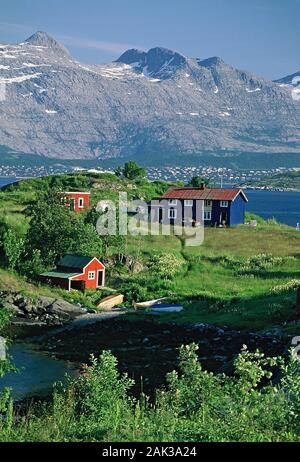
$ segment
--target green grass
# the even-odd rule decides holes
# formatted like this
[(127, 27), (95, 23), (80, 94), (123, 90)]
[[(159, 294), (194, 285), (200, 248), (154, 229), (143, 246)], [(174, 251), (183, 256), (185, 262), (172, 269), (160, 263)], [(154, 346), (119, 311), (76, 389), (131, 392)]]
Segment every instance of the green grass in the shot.
[[(185, 309), (177, 314), (160, 316), (160, 321), (164, 322), (168, 319), (178, 322), (204, 322), (230, 326), (242, 329), (263, 329), (289, 320), (293, 317), (295, 305), (295, 291), (292, 289), (285, 293), (272, 294), (272, 288), (286, 284), (293, 280), (300, 280), (300, 233), (284, 225), (263, 223), (256, 228), (241, 226), (225, 229), (206, 228), (204, 243), (198, 247), (181, 247), (181, 243), (177, 237), (149, 237), (143, 240), (138, 256), (147, 260), (151, 254), (158, 252), (171, 252), (182, 256), (186, 262), (184, 269), (170, 283), (170, 288), (173, 294), (171, 298), (174, 302), (182, 303)], [(265, 267), (244, 268), (250, 258), (264, 254), (270, 256), (271, 262)], [(130, 249), (137, 252), (137, 238), (132, 238)], [(164, 295), (161, 293), (151, 293), (151, 281), (149, 287), (149, 296)]]

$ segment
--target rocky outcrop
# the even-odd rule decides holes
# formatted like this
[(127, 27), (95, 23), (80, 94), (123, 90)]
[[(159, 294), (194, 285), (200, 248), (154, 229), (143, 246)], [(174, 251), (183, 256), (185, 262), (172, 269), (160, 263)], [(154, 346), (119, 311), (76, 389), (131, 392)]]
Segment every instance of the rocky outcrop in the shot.
[(7, 309), (12, 315), (12, 323), (19, 325), (61, 325), (74, 319), (79, 316), (87, 313), (87, 310), (81, 306), (72, 304), (64, 300), (50, 297), (40, 296), (36, 298), (26, 296), (17, 292), (3, 291), (0, 294), (0, 309), (3, 308)]

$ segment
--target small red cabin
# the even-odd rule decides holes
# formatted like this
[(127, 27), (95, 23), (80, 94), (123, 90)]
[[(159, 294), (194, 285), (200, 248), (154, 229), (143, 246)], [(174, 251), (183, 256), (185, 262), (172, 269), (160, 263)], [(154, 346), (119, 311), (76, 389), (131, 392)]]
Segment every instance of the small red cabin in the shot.
[(67, 254), (59, 261), (56, 268), (52, 271), (40, 274), (41, 281), (49, 284), (58, 286), (69, 291), (72, 289), (82, 290), (103, 287), (105, 284), (105, 266), (95, 257), (83, 256), (81, 255)]
[(63, 192), (62, 195), (64, 204), (68, 207), (73, 211), (77, 213), (80, 213), (90, 208), (90, 192)]

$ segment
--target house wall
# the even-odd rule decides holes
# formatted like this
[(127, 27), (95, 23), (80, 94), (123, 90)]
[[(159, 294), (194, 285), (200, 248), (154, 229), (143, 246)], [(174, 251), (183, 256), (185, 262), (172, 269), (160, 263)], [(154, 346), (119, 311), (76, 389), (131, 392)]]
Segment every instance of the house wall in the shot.
[[(64, 193), (64, 195), (67, 199), (74, 200), (74, 211), (77, 213), (81, 213), (90, 208), (90, 194), (85, 192), (71, 192), (69, 193)], [(83, 197), (84, 202), (83, 207), (79, 207), (79, 199)], [(66, 206), (71, 206), (67, 202)]]
[(227, 224), (230, 224), (230, 215), (231, 201), (228, 201), (228, 206), (226, 207), (221, 207), (221, 201), (219, 200), (214, 200), (212, 203), (212, 218), (210, 224), (210, 225), (217, 226), (220, 224), (220, 218), (222, 211), (227, 212)]
[(51, 285), (61, 287), (62, 289), (69, 290), (69, 280), (67, 279), (57, 278), (53, 278), (45, 276), (40, 276), (41, 283), (42, 282)]
[[(219, 226), (220, 222), (220, 218), (222, 211), (227, 211), (227, 225), (235, 225), (244, 223), (245, 207), (245, 202), (243, 199), (241, 194), (239, 194), (234, 201), (228, 201), (228, 207), (221, 207), (221, 200), (212, 200), (211, 213), (211, 220), (205, 220), (203, 225), (210, 226)], [(184, 207), (184, 200), (177, 200), (177, 205), (169, 205), (167, 200), (161, 202), (161, 206), (156, 205), (152, 208), (153, 218), (157, 223), (159, 220), (159, 208), (163, 208), (163, 223), (167, 224), (169, 223), (168, 214), (168, 209), (173, 208), (178, 210), (177, 219), (177, 224), (181, 223), (179, 209), (178, 205), (181, 203), (182, 219), (186, 219), (185, 213), (186, 213), (188, 208), (192, 213), (187, 215), (190, 217), (191, 215), (194, 220), (200, 220), (196, 213), (197, 202), (200, 203), (204, 201), (198, 200), (193, 200), (193, 206), (190, 208)], [(205, 210), (210, 208), (203, 207)], [(151, 209), (149, 206), (149, 215)], [(173, 219), (170, 223), (174, 223)]]
[(230, 210), (230, 225), (244, 224), (245, 220), (245, 214), (246, 204), (241, 195), (241, 194), (232, 202)]
[[(97, 288), (98, 286), (98, 271), (103, 271), (105, 277), (105, 269), (104, 265), (100, 263), (95, 259), (96, 260), (91, 261), (89, 265), (85, 268), (84, 274), (72, 278), (73, 281), (78, 281), (83, 280), (85, 283), (85, 288), (88, 289)], [(95, 271), (95, 279), (91, 280), (88, 279), (88, 273), (91, 271)]]
[[(156, 205), (151, 208), (149, 205), (149, 218), (152, 214), (152, 218), (154, 222), (159, 222), (159, 210), (162, 209), (163, 211), (163, 218), (162, 223), (166, 224), (177, 222), (177, 224), (181, 224), (183, 220), (189, 221), (191, 220), (202, 221), (202, 215), (201, 211), (203, 204), (203, 200), (193, 200), (193, 205), (190, 207), (184, 205), (184, 200), (178, 199), (177, 201), (177, 205), (169, 205), (167, 200), (162, 200), (160, 206)], [(169, 220), (168, 215), (168, 210), (173, 209), (177, 210), (177, 220)]]

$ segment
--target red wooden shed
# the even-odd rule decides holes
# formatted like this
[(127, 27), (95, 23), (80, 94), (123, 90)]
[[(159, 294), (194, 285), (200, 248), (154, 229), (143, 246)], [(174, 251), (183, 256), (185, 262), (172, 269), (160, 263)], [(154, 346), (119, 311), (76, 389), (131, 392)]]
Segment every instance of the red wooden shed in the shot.
[(63, 192), (62, 195), (64, 204), (72, 210), (77, 213), (80, 213), (90, 208), (90, 192), (74, 192), (71, 191), (67, 192)]
[(71, 254), (67, 254), (59, 261), (56, 268), (52, 271), (40, 274), (41, 281), (49, 284), (58, 286), (69, 291), (72, 289), (83, 290), (88, 289), (102, 287), (105, 285), (105, 266), (95, 257), (86, 256)]

